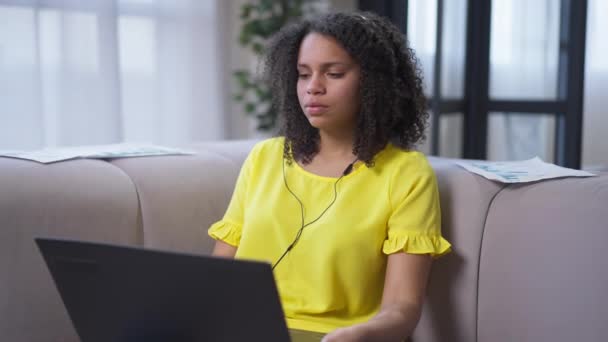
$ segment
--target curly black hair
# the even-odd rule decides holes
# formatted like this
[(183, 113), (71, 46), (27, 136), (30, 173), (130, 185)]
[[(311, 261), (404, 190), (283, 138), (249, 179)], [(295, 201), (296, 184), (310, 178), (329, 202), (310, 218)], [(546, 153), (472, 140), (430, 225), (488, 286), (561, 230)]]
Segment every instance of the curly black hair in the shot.
[(317, 128), (310, 125), (299, 104), (296, 87), (298, 78), (297, 62), (300, 45), (305, 36), (311, 32), (334, 37), (361, 67), (360, 90), (360, 110), (357, 114), (357, 123), (353, 148), (353, 153), (360, 160), (371, 166), (375, 155), (384, 148), (389, 142), (403, 149), (410, 149), (425, 138), (425, 131), (429, 115), (427, 111), (427, 102), (423, 92), (421, 72), (416, 58), (405, 37), (398, 28), (386, 19), (369, 12), (353, 12), (351, 13), (332, 13), (286, 26), (273, 36), (268, 46), (263, 63), (265, 78), (273, 95), (273, 106), (280, 114), (281, 129), (279, 134), (285, 136), (284, 156), (291, 163), (294, 159), (308, 164), (318, 152), (320, 135)]

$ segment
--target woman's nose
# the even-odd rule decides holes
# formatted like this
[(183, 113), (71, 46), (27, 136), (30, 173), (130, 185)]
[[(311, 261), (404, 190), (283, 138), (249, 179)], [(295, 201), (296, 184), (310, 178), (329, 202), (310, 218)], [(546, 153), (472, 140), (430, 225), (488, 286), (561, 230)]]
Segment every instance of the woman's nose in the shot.
[(306, 88), (307, 94), (314, 95), (321, 94), (325, 92), (325, 87), (320, 77), (316, 76), (311, 76), (310, 80)]

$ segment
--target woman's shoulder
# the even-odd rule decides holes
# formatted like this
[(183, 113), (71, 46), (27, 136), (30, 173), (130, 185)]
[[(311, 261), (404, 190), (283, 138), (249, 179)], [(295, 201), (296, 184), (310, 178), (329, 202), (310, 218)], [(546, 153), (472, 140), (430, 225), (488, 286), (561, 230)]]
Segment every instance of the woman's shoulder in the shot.
[(268, 138), (256, 143), (252, 151), (255, 151), (257, 153), (262, 153), (264, 154), (280, 152), (282, 155), (283, 151), (285, 138), (281, 136), (276, 137)]
[(376, 163), (389, 169), (394, 169), (400, 172), (422, 172), (424, 173), (428, 172), (432, 173), (433, 171), (429, 161), (424, 153), (418, 150), (404, 149), (389, 143), (384, 150), (379, 154)]
[[(420, 151), (402, 149), (396, 146), (390, 146), (384, 155), (379, 158), (379, 165), (386, 169), (385, 176), (388, 181), (392, 199), (398, 200), (411, 193), (415, 189), (429, 189), (429, 191), (424, 193), (432, 194), (436, 185), (436, 175), (429, 161), (424, 153)], [(392, 204), (397, 206), (397, 203)]]
[(256, 161), (261, 161), (265, 160), (270, 159), (282, 158), (283, 154), (284, 144), (284, 137), (274, 137), (266, 139), (260, 141), (255, 144), (250, 153), (250, 158)]

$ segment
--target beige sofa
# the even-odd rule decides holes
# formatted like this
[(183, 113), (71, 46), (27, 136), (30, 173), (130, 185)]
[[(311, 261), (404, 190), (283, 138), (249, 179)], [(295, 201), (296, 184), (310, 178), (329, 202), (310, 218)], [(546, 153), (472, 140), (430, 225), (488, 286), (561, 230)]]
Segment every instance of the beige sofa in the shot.
[[(608, 341), (608, 174), (586, 179), (559, 179), (524, 185), (503, 185), (489, 181), (465, 171), (447, 159), (430, 158), (439, 180), (445, 235), (454, 246), (454, 252), (434, 263), (428, 298), (422, 319), (414, 335), (414, 342), (448, 341), (471, 342)], [(0, 157), (0, 341), (21, 342), (73, 342), (77, 338), (49, 274), (33, 242), (35, 236), (57, 236), (207, 254), (213, 244), (206, 234), (206, 227), (221, 217), (227, 205), (241, 164), (254, 142), (240, 141), (198, 144), (193, 146), (199, 153), (194, 156), (149, 157), (111, 160), (76, 160), (47, 165)]]

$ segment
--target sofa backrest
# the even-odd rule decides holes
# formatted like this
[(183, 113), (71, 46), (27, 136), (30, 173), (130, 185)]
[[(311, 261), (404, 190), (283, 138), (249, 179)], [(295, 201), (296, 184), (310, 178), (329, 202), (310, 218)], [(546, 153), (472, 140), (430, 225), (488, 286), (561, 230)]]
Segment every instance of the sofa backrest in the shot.
[(487, 214), (495, 197), (503, 186), (472, 174), (446, 159), (440, 158), (429, 158), (437, 177), (441, 199), (442, 219), (442, 232), (446, 239), (453, 244), (453, 252), (434, 262), (428, 286), (428, 296), (423, 310), (423, 314), (412, 339), (415, 342), (476, 341), (477, 307), (480, 249)]
[(0, 340), (15, 342), (77, 341), (75, 332), (71, 325), (58, 293), (33, 239), (37, 237), (50, 236), (134, 245), (140, 244), (142, 230), (136, 190), (131, 180), (124, 172), (108, 163), (96, 160), (77, 160), (45, 165), (34, 162), (5, 158), (0, 158)]
[[(603, 322), (608, 315), (608, 265), (601, 251), (608, 238), (608, 174), (588, 179), (563, 179), (516, 186), (505, 186), (472, 174), (457, 166), (449, 159), (430, 157), (430, 161), (437, 175), (440, 192), (444, 235), (453, 245), (453, 252), (434, 263), (422, 318), (412, 338), (413, 342), (571, 341), (575, 336), (587, 341), (603, 341), (608, 334), (607, 327)], [(210, 253), (214, 242), (206, 235), (207, 228), (225, 213), (241, 165), (256, 141), (197, 143), (187, 147), (197, 151), (198, 155), (116, 159), (109, 162), (94, 160), (76, 160), (47, 165), (0, 157), (0, 331), (1, 340), (19, 342), (78, 341), (48, 271), (33, 242), (34, 236), (56, 236), (205, 254)]]
[(130, 177), (136, 186), (139, 200), (143, 230), (143, 246), (150, 248), (207, 254), (211, 250), (212, 242), (203, 232), (203, 227), (222, 217), (218, 214), (226, 207), (231, 195), (230, 189), (233, 185), (238, 173), (238, 166), (220, 156), (200, 150), (197, 156), (169, 156), (158, 158), (120, 159), (111, 163)]
[(479, 328), (477, 342), (537, 341), (608, 341), (608, 257), (605, 252), (608, 245), (608, 172), (595, 177), (579, 179), (573, 178), (551, 180), (525, 185), (510, 185), (497, 195), (487, 217), (481, 249), (479, 280)]

